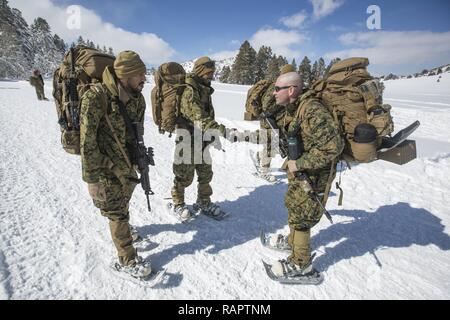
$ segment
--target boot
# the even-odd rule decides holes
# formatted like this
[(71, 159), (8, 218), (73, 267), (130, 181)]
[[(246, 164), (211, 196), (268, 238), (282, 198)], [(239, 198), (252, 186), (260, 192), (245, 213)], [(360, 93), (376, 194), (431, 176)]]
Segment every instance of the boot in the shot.
[(189, 208), (184, 204), (180, 205), (173, 205), (172, 208), (174, 214), (180, 221), (184, 222), (190, 220), (193, 216), (193, 214)]
[(122, 264), (120, 261), (115, 263), (114, 267), (117, 271), (126, 273), (135, 278), (145, 278), (150, 275), (152, 271), (151, 264), (149, 261), (144, 261), (141, 257), (137, 256), (135, 256), (137, 257), (126, 265)]

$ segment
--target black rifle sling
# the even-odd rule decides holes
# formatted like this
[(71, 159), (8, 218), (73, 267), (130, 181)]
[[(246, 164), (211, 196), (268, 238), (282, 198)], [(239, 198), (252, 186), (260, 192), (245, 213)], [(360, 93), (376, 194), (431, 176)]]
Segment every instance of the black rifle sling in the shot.
[(137, 145), (138, 142), (138, 138), (137, 133), (129, 116), (126, 110), (126, 108), (124, 104), (119, 98), (120, 97), (115, 97), (115, 100), (118, 105), (120, 114), (121, 114), (125, 122), (125, 124), (128, 132), (129, 131), (132, 135)]

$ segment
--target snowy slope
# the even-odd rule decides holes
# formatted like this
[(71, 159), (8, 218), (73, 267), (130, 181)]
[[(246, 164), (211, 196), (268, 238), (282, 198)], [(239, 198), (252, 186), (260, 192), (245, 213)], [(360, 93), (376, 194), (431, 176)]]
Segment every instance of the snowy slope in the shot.
[[(258, 234), (262, 227), (268, 232), (287, 232), (287, 213), (282, 202), (287, 185), (272, 186), (254, 177), (247, 151), (257, 148), (246, 143), (238, 144), (223, 143), (226, 152), (213, 151), (214, 164), (213, 199), (232, 214), (227, 221), (217, 222), (201, 217), (189, 225), (178, 224), (163, 209), (171, 187), (173, 140), (159, 134), (150, 117), (150, 105), (146, 119), (146, 142), (155, 148), (157, 168), (151, 168), (151, 182), (156, 195), (151, 198), (153, 213), (147, 213), (145, 198), (141, 189), (137, 188), (131, 203), (131, 221), (149, 241), (139, 247), (140, 254), (151, 259), (155, 266), (167, 268), (167, 281), (154, 288), (148, 288), (118, 278), (108, 270), (108, 265), (115, 252), (109, 234), (107, 221), (92, 204), (85, 184), (81, 179), (79, 158), (67, 154), (61, 149), (54, 105), (50, 102), (36, 102), (34, 90), (25, 82), (0, 82), (0, 299), (350, 299), (450, 299), (450, 210), (445, 200), (450, 192), (450, 74), (444, 74), (440, 83), (433, 82), (432, 77), (386, 82), (386, 102), (393, 105), (397, 130), (419, 118), (422, 124), (414, 135), (418, 142), (419, 158), (403, 167), (381, 161), (356, 167), (343, 173), (344, 205), (337, 207), (337, 191), (333, 190), (328, 206), (336, 223), (331, 226), (325, 218), (313, 230), (312, 247), (317, 252), (316, 265), (325, 275), (325, 283), (316, 287), (283, 286), (267, 279), (260, 260), (273, 261), (284, 256), (260, 247)], [(258, 124), (241, 121), (247, 87), (215, 83), (214, 103), (219, 122), (241, 129), (256, 129)], [(195, 199), (196, 184), (187, 191), (187, 202), (192, 203)], [(285, 177), (278, 169), (282, 161), (278, 156), (273, 164), (275, 174)], [(46, 86), (46, 95), (52, 96), (49, 81)], [(147, 86), (144, 93), (148, 99), (151, 87)]]
[[(223, 68), (227, 66), (231, 68), (234, 62), (235, 58), (236, 57), (232, 57), (220, 60), (216, 60), (215, 63), (216, 68), (215, 77), (216, 78), (220, 77)], [(196, 59), (188, 61), (181, 63), (181, 64), (186, 71), (187, 72), (192, 72), (193, 70)]]

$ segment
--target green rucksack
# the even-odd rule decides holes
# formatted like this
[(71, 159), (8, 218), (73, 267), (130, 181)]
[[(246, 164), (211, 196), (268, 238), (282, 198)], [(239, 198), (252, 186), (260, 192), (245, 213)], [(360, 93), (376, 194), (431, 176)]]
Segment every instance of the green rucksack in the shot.
[(369, 64), (368, 58), (350, 58), (339, 62), (333, 65), (325, 79), (317, 81), (312, 85), (312, 95), (320, 100), (329, 109), (342, 136), (345, 140), (345, 148), (342, 156), (343, 160), (365, 163), (377, 160), (377, 150), (380, 146), (383, 137), (390, 135), (394, 130), (394, 125), (391, 113), (391, 106), (383, 103), (383, 96), (384, 85), (378, 80), (373, 78), (366, 69)]
[(65, 55), (61, 65), (54, 73), (53, 86), (53, 96), (55, 99), (56, 108), (61, 131), (61, 143), (65, 151), (71, 154), (80, 155), (80, 130), (79, 126), (80, 102), (82, 96), (93, 84), (102, 82), (102, 75), (105, 68), (114, 64), (115, 57), (86, 46), (78, 45), (68, 51)]
[(154, 75), (155, 86), (152, 90), (151, 97), (153, 120), (158, 127), (160, 133), (163, 134), (166, 132), (172, 133), (175, 129), (179, 115), (179, 108), (183, 92), (187, 85), (185, 82), (186, 73), (183, 67), (179, 64), (175, 62), (169, 62), (160, 66)]
[(261, 113), (265, 112), (270, 108), (275, 105), (275, 99), (273, 93), (274, 82), (267, 80), (261, 80), (251, 87), (248, 92), (245, 107), (244, 120), (249, 121), (259, 120)]

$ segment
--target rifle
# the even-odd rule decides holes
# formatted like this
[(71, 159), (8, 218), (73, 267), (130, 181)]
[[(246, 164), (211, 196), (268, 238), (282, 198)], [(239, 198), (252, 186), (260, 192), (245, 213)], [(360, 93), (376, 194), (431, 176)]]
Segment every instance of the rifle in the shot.
[(79, 125), (80, 121), (79, 116), (79, 99), (77, 89), (77, 78), (76, 74), (75, 65), (74, 48), (72, 47), (70, 48), (71, 60), (71, 69), (69, 75), (69, 86), (68, 84), (69, 92), (69, 110), (73, 129), (78, 130), (80, 129)]
[[(293, 130), (289, 134), (287, 138), (283, 137), (279, 137), (280, 144), (279, 145), (280, 154), (283, 156), (281, 152), (287, 151), (285, 154), (287, 153), (288, 160), (296, 160), (300, 158), (304, 151), (304, 147), (302, 142), (298, 135), (300, 128), (300, 122), (297, 121), (294, 126)], [(295, 177), (301, 182), (301, 186), (305, 193), (309, 195), (312, 199), (318, 203), (328, 220), (333, 224), (333, 221), (331, 215), (327, 210), (320, 199), (318, 193), (314, 190), (312, 186), (312, 182), (308, 175), (304, 172), (296, 172)], [(266, 118), (266, 120), (269, 125), (273, 130), (278, 129), (275, 122), (273, 118)]]
[[(304, 172), (299, 171), (294, 173), (295, 177), (300, 181), (303, 191), (313, 199), (323, 210), (325, 215), (329, 221), (333, 224), (333, 219), (328, 211), (320, 200), (317, 192), (312, 187), (313, 184), (309, 176)], [(288, 147), (288, 160), (297, 160), (301, 156), (304, 151), (303, 144), (300, 140), (298, 136), (298, 132), (300, 129), (300, 122), (296, 122), (293, 132), (289, 134), (287, 141)]]
[(154, 157), (154, 152), (152, 147), (146, 148), (143, 137), (144, 132), (144, 128), (142, 123), (138, 122), (133, 123), (129, 117), (125, 106), (121, 100), (117, 96), (115, 99), (119, 107), (119, 111), (124, 119), (127, 129), (133, 136), (134, 145), (136, 160), (138, 168), (140, 175), (140, 183), (145, 193), (148, 207), (148, 211), (151, 212), (151, 208), (149, 196), (154, 194), (151, 188), (149, 176), (149, 165), (155, 166)]

